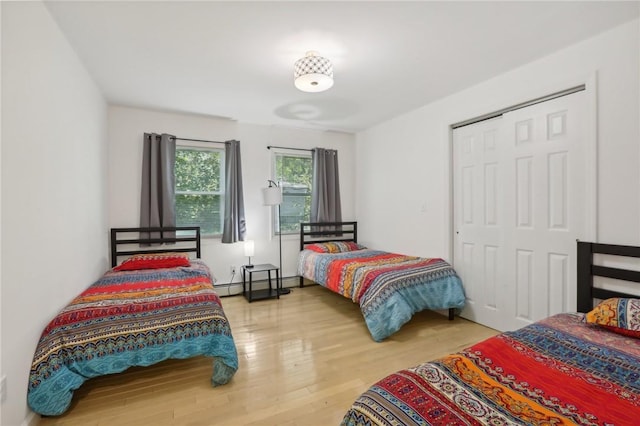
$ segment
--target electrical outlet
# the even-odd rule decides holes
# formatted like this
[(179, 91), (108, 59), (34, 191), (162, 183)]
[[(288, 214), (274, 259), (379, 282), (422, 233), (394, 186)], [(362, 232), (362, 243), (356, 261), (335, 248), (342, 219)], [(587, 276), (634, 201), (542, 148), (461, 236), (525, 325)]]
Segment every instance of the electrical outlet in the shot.
[(0, 402), (4, 402), (6, 398), (6, 375), (2, 375), (0, 378)]
[(230, 273), (233, 275), (237, 274), (236, 273), (236, 267), (235, 265), (231, 265), (230, 268)]

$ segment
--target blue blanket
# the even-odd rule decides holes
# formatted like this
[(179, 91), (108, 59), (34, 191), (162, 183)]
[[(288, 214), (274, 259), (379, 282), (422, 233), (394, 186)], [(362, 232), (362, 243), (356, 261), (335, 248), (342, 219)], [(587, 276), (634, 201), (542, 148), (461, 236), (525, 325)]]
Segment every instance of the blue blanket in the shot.
[(29, 405), (35, 412), (45, 415), (60, 415), (68, 409), (75, 391), (89, 378), (123, 371), (132, 366), (147, 366), (170, 358), (180, 359), (201, 355), (213, 357), (212, 386), (228, 383), (238, 367), (238, 357), (230, 327), (219, 299), (214, 290), (212, 278), (206, 265), (199, 261), (193, 261), (190, 267), (115, 272), (110, 271), (76, 298), (53, 319), (43, 332), (35, 352), (30, 374), (27, 399)]
[(450, 265), (442, 259), (413, 257), (375, 250), (365, 249), (339, 253), (321, 253), (304, 249), (299, 256), (298, 274), (349, 298), (360, 305), (367, 326), (374, 340), (381, 341), (396, 332), (417, 312), (427, 309), (434, 310), (455, 308), (460, 309), (465, 305), (465, 296), (461, 280)]

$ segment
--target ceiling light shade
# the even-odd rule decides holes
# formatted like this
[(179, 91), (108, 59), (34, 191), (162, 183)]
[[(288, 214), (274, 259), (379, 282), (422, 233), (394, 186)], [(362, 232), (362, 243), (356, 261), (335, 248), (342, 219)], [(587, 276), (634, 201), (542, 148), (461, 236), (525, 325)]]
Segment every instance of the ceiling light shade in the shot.
[(295, 62), (294, 69), (294, 81), (296, 88), (302, 91), (309, 92), (321, 92), (333, 87), (333, 66), (329, 59), (319, 56), (317, 52), (309, 51), (304, 58), (302, 58)]

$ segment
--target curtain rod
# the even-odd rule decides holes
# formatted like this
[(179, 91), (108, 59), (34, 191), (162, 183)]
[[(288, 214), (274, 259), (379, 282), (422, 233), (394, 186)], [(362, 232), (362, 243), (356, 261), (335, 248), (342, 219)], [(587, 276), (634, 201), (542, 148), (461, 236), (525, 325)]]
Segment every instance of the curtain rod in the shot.
[(188, 141), (203, 142), (210, 143), (227, 144), (230, 142), (213, 141), (209, 140), (193, 139), (184, 138), (172, 137), (173, 139), (177, 140)]
[(581, 84), (581, 85), (547, 95), (514, 105), (500, 110), (467, 120), (457, 123), (451, 125), (451, 128), (454, 129), (477, 123), (483, 121), (499, 117), (506, 113), (510, 112), (530, 106), (550, 100), (565, 96), (581, 91), (586, 90), (586, 84)]
[(276, 146), (267, 146), (267, 149), (275, 148), (293, 150), (303, 151), (307, 151), (311, 152), (316, 150), (313, 149), (293, 148), (288, 147)]

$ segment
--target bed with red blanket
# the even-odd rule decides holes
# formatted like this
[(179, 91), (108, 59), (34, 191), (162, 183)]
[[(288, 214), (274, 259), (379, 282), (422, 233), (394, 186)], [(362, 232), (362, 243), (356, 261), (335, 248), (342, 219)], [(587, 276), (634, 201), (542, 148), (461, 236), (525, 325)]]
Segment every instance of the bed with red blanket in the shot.
[[(640, 257), (640, 248), (586, 243), (579, 243), (579, 279), (578, 308), (586, 312), (558, 314), (515, 331), (503, 333), (454, 354), (391, 374), (374, 384), (355, 401), (344, 416), (343, 425), (618, 425), (636, 425), (640, 416), (640, 299), (632, 295), (593, 287), (593, 274), (617, 279), (624, 278), (636, 282), (640, 281), (639, 272), (592, 265), (592, 254), (600, 253)], [(580, 263), (580, 258), (589, 262), (587, 267)], [(597, 306), (591, 306), (595, 297)], [(588, 299), (590, 307), (583, 305)]]
[(375, 341), (382, 341), (397, 331), (417, 312), (424, 310), (449, 310), (449, 318), (453, 319), (454, 310), (464, 307), (465, 299), (462, 282), (449, 263), (440, 258), (424, 258), (368, 249), (357, 243), (357, 222), (340, 222), (336, 223), (302, 223), (300, 236), (301, 248), (298, 265), (301, 286), (306, 278), (350, 299), (359, 305), (370, 333)]
[[(212, 386), (228, 383), (238, 368), (238, 357), (230, 326), (213, 286), (213, 278), (207, 265), (198, 259), (189, 259), (190, 248), (172, 246), (168, 249), (121, 251), (114, 250), (112, 254), (114, 265), (117, 257), (124, 253), (132, 256), (110, 270), (69, 303), (45, 328), (36, 348), (31, 368), (27, 398), (29, 406), (36, 412), (45, 415), (60, 415), (70, 407), (74, 391), (90, 378), (124, 371), (131, 366), (147, 366), (169, 359), (182, 359), (200, 355), (211, 357), (213, 361)], [(146, 237), (145, 241), (178, 243), (182, 241), (194, 241), (197, 247), (193, 249), (199, 258), (200, 247), (199, 228), (195, 237)], [(112, 231), (112, 248), (118, 244), (114, 239)], [(125, 243), (139, 240), (124, 239)], [(179, 228), (184, 232), (192, 228)]]

